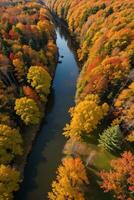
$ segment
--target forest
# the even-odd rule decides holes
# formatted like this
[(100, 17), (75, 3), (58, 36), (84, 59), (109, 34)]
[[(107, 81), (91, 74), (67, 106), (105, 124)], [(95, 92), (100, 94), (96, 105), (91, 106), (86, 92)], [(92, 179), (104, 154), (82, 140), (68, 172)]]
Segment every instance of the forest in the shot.
[[(50, 95), (54, 89), (53, 82), (56, 78), (56, 73), (63, 60), (65, 55), (60, 55), (57, 40), (59, 39), (57, 35), (56, 20), (67, 28), (69, 37), (76, 43), (74, 55), (79, 65), (79, 74), (77, 79), (74, 104), (69, 106), (69, 121), (65, 124), (61, 122), (59, 134), (63, 134), (65, 142), (59, 152), (63, 153), (60, 159), (60, 163), (54, 172), (54, 179), (50, 186), (50, 191), (47, 191), (48, 196), (41, 199), (36, 196), (32, 199), (27, 197), (25, 200), (115, 200), (134, 200), (134, 92), (134, 0), (55, 0), (35, 1), (37, 0), (25, 1), (1, 1), (2, 4), (7, 2), (7, 6), (0, 4), (0, 200), (12, 200), (19, 189), (25, 176), (24, 170), (28, 156), (32, 150), (36, 136), (39, 131), (46, 114), (45, 110), (51, 102)], [(57, 124), (53, 127), (53, 119), (49, 122), (55, 131)], [(64, 93), (59, 93), (62, 100)], [(60, 44), (62, 48), (63, 35)], [(59, 83), (57, 87), (61, 88)], [(59, 110), (62, 110), (59, 104)]]
[[(76, 200), (93, 199), (98, 200), (101, 192), (94, 198), (92, 197), (99, 188), (110, 195), (105, 199), (134, 200), (134, 165), (133, 161), (134, 157), (134, 151), (133, 147), (134, 137), (134, 61), (134, 1), (122, 0), (72, 0), (47, 0), (49, 6), (51, 10), (68, 24), (69, 31), (72, 37), (78, 42), (79, 46), (77, 54), (78, 59), (81, 64), (81, 71), (77, 83), (77, 87), (75, 99), (76, 105), (69, 110), (71, 119), (70, 123), (65, 126), (63, 133), (68, 140), (65, 151), (65, 156), (57, 171), (57, 177), (52, 186), (52, 192), (49, 193), (49, 199), (53, 200), (58, 199), (69, 199)], [(106, 197), (102, 196), (102, 200)]]
[(47, 97), (50, 91), (51, 81), (54, 73), (57, 57), (57, 48), (55, 42), (55, 33), (54, 26), (52, 22), (52, 18), (45, 6), (43, 8), (39, 3), (33, 2), (21, 2), (14, 5), (15, 6), (10, 5), (7, 7), (0, 7), (0, 200), (5, 200), (12, 199), (13, 193), (18, 190), (21, 179), (21, 170), (30, 147), (30, 145), (35, 133), (29, 131), (32, 129), (37, 131), (39, 125), (44, 115), (42, 108), (47, 101)]

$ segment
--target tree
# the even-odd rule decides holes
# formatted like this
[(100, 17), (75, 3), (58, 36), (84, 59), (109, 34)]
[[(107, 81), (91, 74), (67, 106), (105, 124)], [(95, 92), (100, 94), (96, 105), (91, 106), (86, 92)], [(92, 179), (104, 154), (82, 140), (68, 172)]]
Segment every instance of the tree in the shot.
[(134, 99), (134, 82), (132, 82), (128, 87), (128, 88), (123, 89), (117, 98), (114, 105), (115, 107), (114, 114), (115, 112), (116, 117), (120, 118), (120, 119), (125, 125), (125, 129), (129, 130), (133, 130), (134, 111), (134, 103), (133, 105)]
[(113, 14), (114, 11), (112, 7), (110, 7), (108, 11), (106, 13), (106, 17), (107, 17), (112, 14)]
[(26, 125), (34, 124), (38, 124), (40, 121), (41, 117), (41, 113), (35, 101), (32, 99), (25, 97), (23, 97), (19, 99), (16, 99), (15, 106), (16, 114), (19, 115)]
[(99, 145), (99, 146), (105, 149), (105, 150), (112, 151), (120, 150), (121, 148), (122, 143), (123, 139), (123, 135), (121, 131), (119, 126), (118, 125), (116, 126), (112, 126), (105, 130), (102, 134), (101, 136), (100, 134)]
[(10, 119), (12, 118), (9, 116), (10, 115), (4, 112), (2, 113), (0, 113), (0, 123), (4, 125), (8, 125), (9, 126), (14, 123), (14, 121)]
[(1, 42), (2, 46), (2, 50), (3, 54), (7, 56), (8, 57), (11, 51), (10, 46), (6, 40), (2, 40)]
[(77, 137), (79, 138), (81, 135), (86, 134), (88, 135), (89, 134), (92, 132), (107, 113), (109, 108), (108, 104), (106, 103), (99, 105), (99, 96), (90, 94), (86, 96), (84, 100), (77, 104), (76, 107), (75, 107), (70, 110), (72, 120), (71, 118), (71, 120), (70, 124), (67, 124), (64, 130), (64, 134), (65, 136), (74, 138)]
[(68, 157), (62, 161), (62, 165), (58, 168), (56, 182), (55, 180), (52, 184), (52, 192), (48, 193), (48, 198), (51, 200), (84, 200), (84, 196), (82, 188), (84, 184), (88, 184), (89, 183), (88, 180), (84, 166), (80, 158), (76, 158)]
[(29, 41), (29, 45), (31, 48), (36, 50), (36, 43), (34, 39), (30, 39)]
[(45, 101), (46, 100), (46, 96), (48, 95), (50, 91), (51, 81), (51, 76), (49, 74), (43, 67), (39, 66), (31, 66), (28, 73), (27, 77), (28, 81), (31, 85), (36, 91), (39, 95), (42, 101)]
[(10, 127), (6, 125), (0, 124), (0, 163), (8, 163), (17, 155), (22, 155), (22, 139), (20, 134), (18, 130), (17, 129), (13, 129)]
[(11, 25), (8, 20), (5, 24), (5, 31), (8, 33), (12, 27), (12, 23)]
[(19, 172), (15, 169), (8, 166), (2, 165), (0, 165), (0, 200), (8, 200), (13, 198), (13, 197), (12, 193), (18, 190), (19, 189), (20, 177), (20, 172)]
[(23, 91), (24, 95), (28, 98), (30, 98), (36, 101), (37, 102), (39, 102), (40, 99), (38, 95), (34, 90), (35, 89), (30, 88), (32, 87), (27, 86), (23, 86)]
[(130, 69), (129, 60), (128, 58), (123, 58), (118, 56), (114, 56), (112, 57), (106, 57), (103, 61), (101, 65), (101, 69), (103, 74), (107, 77), (108, 77), (109, 80), (114, 83), (116, 80), (120, 80), (128, 75), (129, 69)]
[(17, 78), (18, 81), (20, 82), (24, 82), (26, 74), (27, 71), (25, 66), (24, 65), (24, 61), (23, 63), (22, 59), (18, 58), (14, 59), (13, 58), (13, 62), (15, 74)]
[(101, 177), (103, 181), (101, 187), (102, 188), (103, 188), (105, 192), (110, 192), (110, 191), (114, 192), (117, 199), (120, 200), (132, 200), (134, 197), (133, 195), (134, 191), (134, 155), (129, 151), (128, 153), (127, 151), (123, 153), (121, 157), (111, 161), (111, 165), (112, 169), (108, 172), (102, 171), (100, 174)]
[(129, 132), (129, 134), (126, 139), (128, 140), (126, 141), (133, 142), (134, 142), (134, 130), (133, 130)]

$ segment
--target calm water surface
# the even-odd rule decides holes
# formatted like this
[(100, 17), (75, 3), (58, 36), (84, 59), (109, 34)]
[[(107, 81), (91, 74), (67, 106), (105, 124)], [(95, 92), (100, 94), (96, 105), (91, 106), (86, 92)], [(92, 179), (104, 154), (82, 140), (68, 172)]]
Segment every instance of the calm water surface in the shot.
[(15, 200), (47, 200), (47, 194), (50, 190), (51, 182), (55, 177), (55, 173), (58, 166), (62, 157), (62, 150), (65, 143), (65, 139), (62, 135), (63, 128), (68, 121), (69, 123), (69, 118), (68, 109), (74, 105), (74, 100), (76, 81), (78, 74), (79, 69), (76, 62), (75, 55), (70, 44), (70, 40), (66, 33), (57, 28), (57, 45), (59, 49), (60, 56), (64, 56), (62, 59), (61, 57), (62, 63), (57, 65), (56, 73), (54, 78), (52, 91), (47, 108), (46, 117), (40, 132), (34, 145), (31, 153), (28, 159), (27, 164), (25, 170), (24, 177), (25, 177), (20, 190), (15, 196)]

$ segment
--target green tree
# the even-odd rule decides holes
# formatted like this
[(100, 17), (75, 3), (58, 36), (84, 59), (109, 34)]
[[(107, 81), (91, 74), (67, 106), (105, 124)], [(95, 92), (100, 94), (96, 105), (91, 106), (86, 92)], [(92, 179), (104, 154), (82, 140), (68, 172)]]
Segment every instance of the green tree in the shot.
[(31, 48), (36, 50), (36, 41), (35, 43), (34, 39), (30, 39), (29, 41), (29, 45)]
[(7, 21), (5, 25), (5, 31), (8, 33), (12, 27), (12, 24), (11, 24)]
[(4, 55), (9, 56), (9, 55), (11, 51), (10, 45), (8, 44), (6, 40), (2, 40), (1, 44), (2, 42), (2, 51)]
[(117, 124), (116, 126), (112, 126), (105, 130), (102, 134), (101, 136), (100, 134), (99, 145), (99, 146), (105, 149), (106, 150), (111, 151), (120, 150), (121, 148), (122, 143), (123, 139), (123, 135), (121, 131), (119, 126)]

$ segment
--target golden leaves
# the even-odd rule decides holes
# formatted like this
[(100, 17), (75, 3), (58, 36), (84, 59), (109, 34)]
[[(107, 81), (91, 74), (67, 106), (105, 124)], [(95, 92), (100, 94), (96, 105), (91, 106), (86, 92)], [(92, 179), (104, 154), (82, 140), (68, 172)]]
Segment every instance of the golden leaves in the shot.
[(16, 112), (17, 115), (19, 115), (26, 125), (33, 124), (38, 124), (40, 122), (41, 118), (41, 113), (35, 101), (32, 99), (25, 97), (23, 97), (19, 99), (16, 99), (15, 106), (15, 108), (14, 108)]
[(52, 186), (52, 192), (49, 193), (48, 196), (50, 200), (67, 200), (65, 199), (72, 200), (82, 200), (86, 199), (84, 197), (82, 186), (89, 183), (84, 166), (80, 158), (77, 158), (67, 157), (62, 161), (62, 165), (59, 166), (57, 173), (56, 181), (53, 181)]
[(107, 103), (105, 103), (101, 105), (97, 104), (99, 103), (99, 97), (96, 95), (90, 94), (86, 96), (85, 99), (76, 105), (72, 111), (71, 109), (71, 116), (72, 118), (70, 124), (67, 124), (64, 130), (64, 135), (67, 137), (78, 138), (82, 135), (85, 134), (89, 134), (92, 132), (107, 113), (109, 109), (109, 107)]

